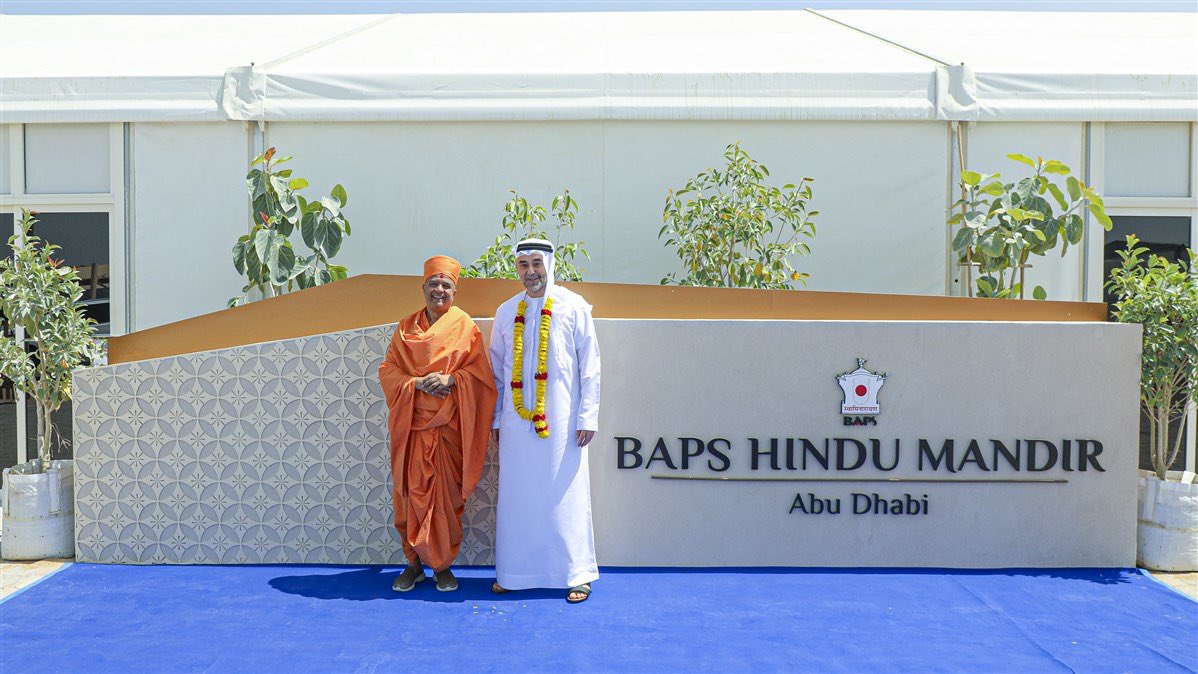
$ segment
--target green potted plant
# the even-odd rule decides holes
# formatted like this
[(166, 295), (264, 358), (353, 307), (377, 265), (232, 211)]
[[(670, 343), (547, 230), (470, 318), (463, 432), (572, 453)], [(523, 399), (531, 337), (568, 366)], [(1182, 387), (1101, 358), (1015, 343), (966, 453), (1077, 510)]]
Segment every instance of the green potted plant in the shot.
[(693, 286), (792, 289), (794, 281), (805, 285), (809, 275), (794, 270), (791, 258), (811, 253), (805, 239), (814, 239), (816, 232), (814, 218), (819, 212), (807, 209), (812, 198), (811, 178), (803, 178), (796, 184), (786, 184), (781, 187), (767, 185), (768, 169), (735, 143), (727, 146), (724, 155), (727, 165), (722, 169), (709, 169), (698, 174), (677, 190), (670, 190), (666, 198), (659, 238), (665, 238), (665, 245), (674, 248), (682, 263), (684, 275), (671, 274), (662, 279), (662, 284), (674, 283)]
[[(340, 251), (344, 237), (351, 235), (351, 225), (343, 211), (348, 199), (345, 189), (339, 183), (332, 188), (331, 194), (309, 202), (299, 191), (309, 186), (308, 180), (293, 175), (293, 170), (279, 167), (293, 157), (276, 157), (276, 148), (271, 147), (253, 160), (245, 181), (252, 201), (253, 221), (250, 232), (240, 237), (232, 248), (233, 262), (237, 271), (247, 282), (239, 295), (228, 300), (227, 307), (241, 306), (255, 297), (270, 298), (292, 291), (331, 283), (348, 277), (348, 268), (329, 261)], [(297, 229), (310, 254), (297, 253), (290, 238)]]
[(37, 457), (32, 461), (3, 470), (4, 486), (2, 558), (8, 559), (35, 559), (74, 556), (73, 461), (52, 459), (56, 433), (50, 415), (71, 398), (71, 371), (101, 355), (101, 349), (93, 338), (94, 321), (84, 316), (79, 300), (83, 292), (76, 271), (53, 257), (58, 248), (29, 233), (36, 221), (32, 212), (23, 209), (19, 223), (19, 232), (8, 239), (13, 256), (0, 260), (0, 312), (8, 329), (0, 336), (0, 372), (35, 403), (37, 415)]
[[(515, 191), (510, 191), (512, 197), (504, 206), (504, 214), (501, 221), (502, 232), (488, 248), (469, 266), (462, 270), (461, 276), (469, 278), (490, 278), (513, 279), (517, 278), (513, 253), (514, 246), (521, 240), (528, 238), (540, 238), (555, 241), (555, 275), (561, 281), (581, 281), (584, 269), (577, 268), (579, 258), (591, 259), (583, 242), (561, 242), (563, 231), (574, 230), (578, 203), (570, 194), (569, 189), (565, 189), (562, 194), (554, 197), (549, 208), (531, 203)], [(551, 211), (555, 219), (554, 236), (550, 237), (543, 225)]]
[[(1002, 183), (1000, 173), (983, 174), (963, 169), (960, 184), (961, 198), (952, 205), (948, 221), (949, 227), (959, 226), (952, 240), (952, 250), (958, 255), (958, 264), (963, 268), (967, 295), (976, 297), (1024, 299), (1026, 270), (1030, 256), (1043, 256), (1059, 247), (1061, 256), (1081, 241), (1084, 227), (1083, 212), (1088, 211), (1105, 230), (1111, 230), (1112, 222), (1105, 212), (1104, 202), (1099, 194), (1070, 174), (1070, 167), (1056, 160), (1032, 159), (1020, 154), (1009, 154), (1007, 158), (1033, 168), (1033, 175), (1012, 183)], [(1038, 284), (1033, 290), (1033, 297), (1038, 300), (1047, 299), (1047, 292)], [(1064, 188), (1050, 179), (1050, 175), (1064, 177)]]
[(1169, 571), (1198, 571), (1198, 494), (1198, 484), (1188, 483), (1170, 479), (1170, 469), (1181, 454), (1181, 427), (1174, 428), (1194, 408), (1198, 369), (1198, 256), (1190, 249), (1188, 261), (1173, 262), (1148, 252), (1134, 235), (1129, 235), (1126, 249), (1119, 252), (1123, 264), (1113, 270), (1107, 285), (1116, 297), (1113, 307), (1114, 317), (1121, 322), (1143, 325), (1140, 406), (1149, 419), (1149, 446), (1154, 475), (1141, 478), (1137, 553), (1138, 563), (1148, 568)]

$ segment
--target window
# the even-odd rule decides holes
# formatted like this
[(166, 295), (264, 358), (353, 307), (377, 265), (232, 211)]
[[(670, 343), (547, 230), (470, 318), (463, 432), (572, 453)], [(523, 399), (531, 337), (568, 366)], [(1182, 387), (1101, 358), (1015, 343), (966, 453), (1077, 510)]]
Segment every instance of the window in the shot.
[[(97, 322), (97, 335), (103, 337), (122, 333), (125, 328), (125, 281), (124, 277), (125, 211), (124, 124), (56, 124), (22, 125), (0, 125), (0, 243), (7, 243), (21, 209), (28, 208), (39, 213), (32, 233), (62, 248), (56, 255), (77, 270), (82, 284), (85, 313)], [(11, 382), (0, 381), (0, 468), (13, 465), (36, 455), (36, 411), (23, 394), (15, 391)], [(69, 403), (54, 414), (52, 422), (62, 434), (55, 456), (70, 456), (71, 414)]]
[(109, 224), (108, 213), (39, 213), (32, 233), (47, 242), (61, 247), (54, 257), (75, 268), (85, 292), (80, 301), (85, 307), (85, 314), (97, 321), (96, 335), (107, 338), (111, 333), (110, 295)]
[(109, 158), (109, 125), (99, 124), (42, 124), (24, 126), (25, 194), (102, 194), (110, 192)]
[(1190, 184), (1189, 155), (1191, 146), (1190, 125), (1186, 123), (1137, 123), (1109, 123), (1105, 125), (1106, 180), (1105, 195), (1109, 197), (1125, 196), (1132, 197), (1190, 197)]

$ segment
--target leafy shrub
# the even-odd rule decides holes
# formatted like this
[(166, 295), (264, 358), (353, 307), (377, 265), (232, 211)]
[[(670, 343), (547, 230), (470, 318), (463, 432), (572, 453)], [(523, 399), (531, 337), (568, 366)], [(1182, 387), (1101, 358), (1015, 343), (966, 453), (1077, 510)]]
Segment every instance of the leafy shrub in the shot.
[(798, 184), (786, 184), (780, 188), (764, 184), (768, 169), (750, 157), (738, 144), (727, 145), (724, 155), (727, 163), (724, 169), (709, 169), (692, 178), (680, 189), (667, 193), (663, 215), (664, 225), (659, 232), (659, 238), (666, 238), (665, 245), (674, 247), (686, 271), (681, 277), (671, 274), (662, 279), (662, 284), (727, 287), (791, 289), (794, 282), (805, 284), (810, 275), (794, 270), (790, 257), (809, 254), (810, 248), (803, 238), (813, 239), (817, 231), (813, 219), (819, 211), (807, 211), (812, 195), (811, 178), (802, 178)]
[[(516, 192), (511, 190), (512, 198), (504, 206), (504, 214), (501, 221), (501, 233), (489, 247), (468, 267), (462, 270), (462, 277), (517, 279), (514, 252), (515, 245), (526, 238), (539, 238), (555, 242), (555, 277), (560, 280), (581, 282), (584, 269), (577, 268), (579, 258), (591, 259), (582, 242), (561, 243), (562, 232), (574, 230), (578, 204), (567, 189), (553, 199), (549, 208), (533, 204)], [(555, 219), (554, 236), (549, 236), (544, 224), (551, 211)]]

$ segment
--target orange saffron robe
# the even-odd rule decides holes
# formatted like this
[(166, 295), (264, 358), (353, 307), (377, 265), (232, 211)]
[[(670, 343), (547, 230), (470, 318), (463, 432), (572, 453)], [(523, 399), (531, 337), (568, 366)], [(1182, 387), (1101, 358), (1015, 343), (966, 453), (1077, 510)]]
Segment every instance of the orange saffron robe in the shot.
[[(379, 378), (388, 405), (395, 525), (402, 539), (404, 557), (411, 561), (415, 556), (438, 572), (449, 567), (457, 556), (463, 535), (461, 522), (465, 498), (474, 490), (484, 465), (497, 394), (481, 332), (466, 313), (453, 306), (430, 327), (424, 308), (399, 321), (386, 357), (379, 369)], [(414, 379), (432, 373), (452, 374), (456, 383), (444, 399), (416, 390)]]

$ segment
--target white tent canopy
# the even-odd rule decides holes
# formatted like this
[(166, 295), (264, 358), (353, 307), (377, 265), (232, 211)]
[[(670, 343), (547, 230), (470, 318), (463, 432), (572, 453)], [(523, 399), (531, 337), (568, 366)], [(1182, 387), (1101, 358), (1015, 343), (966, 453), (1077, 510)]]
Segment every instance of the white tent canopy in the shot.
[(0, 16), (0, 121), (8, 123), (147, 121), (776, 120), (1194, 121), (1198, 119), (1198, 14), (952, 12), (853, 10), (820, 12), (805, 11), (253, 16)]

